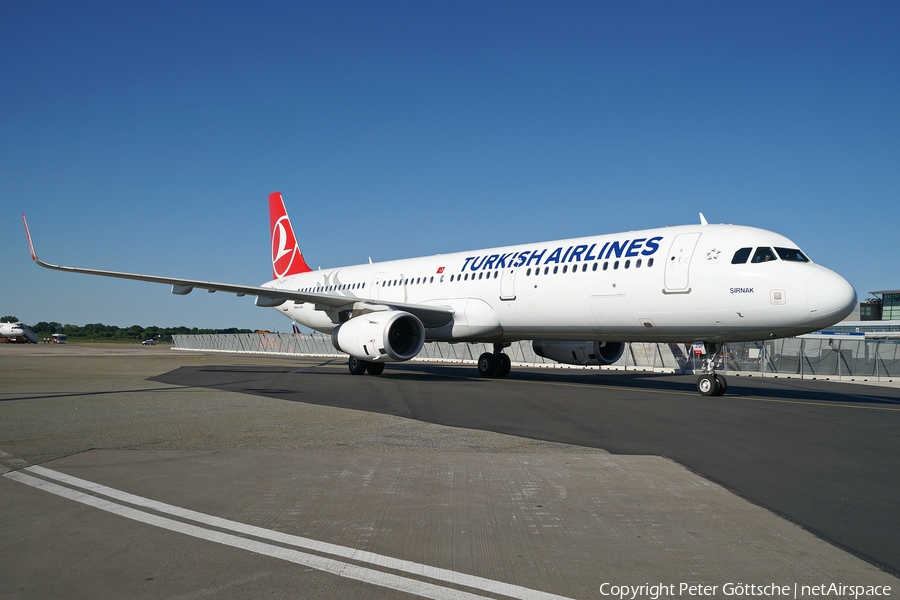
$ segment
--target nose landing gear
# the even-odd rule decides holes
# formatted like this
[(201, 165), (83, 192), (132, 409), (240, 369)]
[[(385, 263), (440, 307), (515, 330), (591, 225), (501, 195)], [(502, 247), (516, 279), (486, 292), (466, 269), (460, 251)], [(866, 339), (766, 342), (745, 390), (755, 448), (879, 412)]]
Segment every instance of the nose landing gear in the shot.
[(704, 342), (705, 352), (705, 357), (703, 361), (703, 374), (697, 379), (697, 389), (700, 394), (704, 396), (723, 396), (727, 390), (727, 382), (725, 377), (715, 373), (715, 362), (717, 354), (721, 348), (721, 344)]

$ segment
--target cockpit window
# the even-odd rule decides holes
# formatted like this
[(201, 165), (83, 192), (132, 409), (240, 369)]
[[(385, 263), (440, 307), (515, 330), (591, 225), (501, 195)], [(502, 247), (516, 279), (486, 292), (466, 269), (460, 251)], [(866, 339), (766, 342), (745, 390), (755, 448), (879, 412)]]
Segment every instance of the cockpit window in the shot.
[(798, 249), (784, 248), (776, 247), (775, 249), (779, 257), (784, 261), (801, 262), (809, 262), (809, 259)]
[(746, 248), (742, 248), (736, 251), (731, 262), (734, 264), (742, 264), (746, 263), (750, 255), (752, 248), (748, 247)]
[(767, 247), (759, 247), (754, 254), (752, 259), (752, 263), (758, 263), (777, 260), (776, 259), (775, 255), (771, 248)]

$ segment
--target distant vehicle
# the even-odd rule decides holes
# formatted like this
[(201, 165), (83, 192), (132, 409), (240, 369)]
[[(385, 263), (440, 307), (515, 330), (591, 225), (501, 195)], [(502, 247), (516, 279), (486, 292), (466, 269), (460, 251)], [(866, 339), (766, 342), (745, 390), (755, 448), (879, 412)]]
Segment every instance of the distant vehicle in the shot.
[(51, 343), (62, 344), (67, 344), (67, 335), (65, 334), (56, 333), (51, 335)]
[(141, 344), (146, 345), (154, 345), (155, 343), (156, 342), (152, 339), (142, 340)]
[(20, 322), (15, 323), (0, 323), (0, 337), (4, 338), (8, 338), (12, 341), (22, 341), (26, 340), (32, 343), (37, 343), (38, 339), (36, 335), (28, 326)]
[[(299, 324), (331, 335), (334, 348), (349, 355), (348, 366), (351, 374), (381, 375), (385, 363), (411, 360), (427, 341), (492, 343), (494, 351), (480, 355), (477, 368), (480, 376), (506, 377), (512, 361), (502, 350), (516, 340), (532, 340), (536, 354), (567, 364), (610, 365), (621, 357), (628, 342), (696, 343), (704, 348), (703, 373), (696, 382), (699, 394), (722, 395), (728, 387), (724, 376), (715, 372), (715, 359), (724, 343), (788, 337), (823, 329), (847, 317), (857, 305), (856, 290), (838, 274), (812, 262), (791, 239), (759, 228), (709, 224), (701, 214), (699, 224), (635, 231), (318, 270), (312, 270), (303, 257), (279, 192), (269, 196), (272, 280), (260, 286), (253, 286), (54, 265), (38, 259), (25, 223), (31, 257), (39, 266), (63, 271), (169, 284), (174, 294), (185, 295), (196, 289), (256, 296), (256, 306), (270, 307)], [(368, 244), (382, 236), (402, 239), (408, 232), (449, 225), (449, 218), (460, 218), (448, 204), (444, 223), (421, 223), (412, 215), (398, 215), (394, 230), (372, 232)], [(346, 230), (337, 222), (333, 223), (335, 244), (348, 244)], [(602, 222), (602, 206), (595, 209)]]

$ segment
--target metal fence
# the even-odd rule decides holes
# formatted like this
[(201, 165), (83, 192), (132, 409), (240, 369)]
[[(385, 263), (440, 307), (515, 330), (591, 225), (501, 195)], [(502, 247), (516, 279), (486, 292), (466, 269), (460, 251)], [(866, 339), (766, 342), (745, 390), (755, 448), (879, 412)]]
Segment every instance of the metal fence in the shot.
[[(727, 372), (768, 375), (874, 380), (891, 380), (900, 376), (900, 340), (861, 340), (789, 338), (769, 341), (727, 344), (717, 358), (717, 369)], [(330, 336), (319, 334), (202, 334), (173, 336), (175, 349), (235, 353), (327, 356), (344, 357), (332, 347)], [(692, 353), (691, 344), (633, 343), (628, 345), (620, 360), (607, 369), (634, 369), (686, 373), (700, 370), (700, 358)], [(492, 344), (428, 342), (415, 360), (474, 364), (481, 353), (492, 351)], [(570, 368), (599, 368), (563, 365), (536, 355), (529, 340), (514, 343), (505, 351), (516, 365)]]
[[(817, 338), (787, 338), (776, 340), (727, 344), (718, 358), (716, 368), (720, 370), (756, 374), (850, 379), (865, 378), (890, 380), (900, 377), (900, 340), (856, 340)], [(700, 361), (696, 357), (683, 355), (676, 357), (683, 372), (700, 369)]]

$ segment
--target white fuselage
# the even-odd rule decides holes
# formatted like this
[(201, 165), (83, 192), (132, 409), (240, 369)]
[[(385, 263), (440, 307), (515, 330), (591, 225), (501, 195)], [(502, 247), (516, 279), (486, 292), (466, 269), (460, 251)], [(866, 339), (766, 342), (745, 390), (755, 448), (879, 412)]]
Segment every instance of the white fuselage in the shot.
[(25, 327), (20, 323), (0, 323), (0, 336), (5, 337), (20, 337), (25, 335)]
[[(750, 257), (760, 248), (798, 249), (788, 238), (766, 230), (732, 225), (698, 225), (655, 229), (464, 252), (314, 271), (271, 281), (262, 287), (346, 296), (349, 304), (356, 298), (410, 304), (449, 306), (455, 311), (450, 324), (426, 330), (428, 340), (502, 342), (521, 340), (588, 340), (679, 342), (702, 341), (716, 342), (756, 340), (797, 335), (832, 325), (847, 316), (856, 305), (856, 293), (850, 284), (836, 273), (809, 261), (775, 259), (763, 262), (732, 263), (736, 251), (750, 247)], [(328, 334), (342, 321), (338, 311), (314, 304), (288, 301), (275, 310), (305, 326)]]
[(28, 326), (22, 323), (0, 323), (0, 337), (7, 338), (27, 339), (29, 341), (33, 343), (37, 343), (38, 339), (36, 335)]

